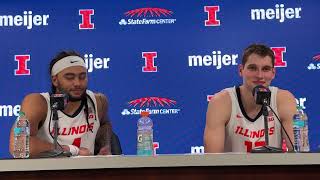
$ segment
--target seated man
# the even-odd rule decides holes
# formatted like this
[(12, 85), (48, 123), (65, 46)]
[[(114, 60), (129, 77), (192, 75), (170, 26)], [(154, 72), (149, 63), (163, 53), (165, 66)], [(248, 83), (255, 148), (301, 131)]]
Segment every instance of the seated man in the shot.
[[(213, 96), (208, 105), (206, 117), (206, 124), (204, 134), (204, 144), (206, 153), (232, 152), (250, 152), (254, 148), (265, 145), (264, 126), (264, 118), (262, 114), (262, 105), (257, 105), (251, 91), (258, 85), (270, 88), (271, 94), (271, 101), (270, 105), (280, 119), (291, 140), (293, 141), (293, 133), (292, 120), (293, 116), (296, 111), (296, 103), (293, 95), (289, 91), (270, 86), (271, 81), (274, 79), (275, 75), (274, 61), (275, 59), (273, 51), (268, 46), (257, 44), (253, 44), (246, 48), (242, 59), (242, 63), (239, 67), (239, 73), (243, 80), (242, 85), (225, 89)], [(287, 147), (292, 151), (293, 148), (286, 134), (281, 130), (281, 126), (273, 113), (269, 110), (268, 120), (269, 130), (268, 128), (269, 142), (269, 146), (280, 148), (285, 137)]]
[[(102, 155), (110, 154), (110, 141), (112, 130), (110, 122), (106, 113), (108, 108), (107, 98), (102, 93), (94, 93), (87, 89), (88, 79), (86, 65), (84, 59), (78, 54), (74, 52), (61, 52), (51, 61), (49, 71), (51, 78), (53, 94), (64, 93), (68, 95), (69, 99), (63, 111), (58, 111), (58, 139), (59, 147), (66, 151), (70, 151), (74, 155), (93, 155), (95, 151), (95, 145), (97, 153)], [(25, 112), (26, 116), (30, 122), (30, 156), (35, 157), (41, 152), (46, 151), (50, 151), (54, 149), (53, 138), (54, 130), (53, 132), (54, 123), (52, 120), (52, 111), (50, 105), (50, 93), (33, 93), (26, 96), (23, 101), (21, 107), (21, 111)], [(11, 129), (10, 138), (10, 153), (13, 154), (13, 129)]]

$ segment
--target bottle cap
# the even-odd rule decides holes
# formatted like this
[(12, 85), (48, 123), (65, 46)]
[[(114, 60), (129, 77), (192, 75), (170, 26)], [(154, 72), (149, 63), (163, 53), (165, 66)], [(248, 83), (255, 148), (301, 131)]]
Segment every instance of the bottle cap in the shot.
[(19, 116), (25, 116), (25, 113), (22, 111), (20, 111), (19, 114)]
[(149, 112), (147, 111), (143, 111), (139, 114), (143, 117), (148, 117), (149, 116)]

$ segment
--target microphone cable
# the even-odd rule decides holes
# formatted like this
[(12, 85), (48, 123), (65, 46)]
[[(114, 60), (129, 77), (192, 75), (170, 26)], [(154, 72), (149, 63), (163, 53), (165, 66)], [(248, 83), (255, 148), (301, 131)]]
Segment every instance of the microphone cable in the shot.
[(281, 126), (281, 130), (282, 128), (288, 138), (290, 143), (292, 147), (294, 152), (297, 152), (288, 134), (281, 121), (280, 120), (280, 119), (273, 109), (272, 109), (270, 105), (266, 106), (269, 107), (276, 117)]

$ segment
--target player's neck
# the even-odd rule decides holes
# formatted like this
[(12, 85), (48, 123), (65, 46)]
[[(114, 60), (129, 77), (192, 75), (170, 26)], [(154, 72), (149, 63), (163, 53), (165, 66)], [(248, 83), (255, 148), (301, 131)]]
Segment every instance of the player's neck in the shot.
[(77, 101), (69, 101), (65, 108), (63, 112), (67, 114), (72, 114), (76, 112), (74, 111), (77, 111), (81, 104), (81, 100)]
[(242, 103), (246, 111), (246, 112), (259, 111), (260, 111), (261, 107), (261, 106), (256, 104), (255, 101), (255, 100), (252, 94), (251, 89), (248, 88), (242, 85), (241, 87), (240, 85), (240, 91)]

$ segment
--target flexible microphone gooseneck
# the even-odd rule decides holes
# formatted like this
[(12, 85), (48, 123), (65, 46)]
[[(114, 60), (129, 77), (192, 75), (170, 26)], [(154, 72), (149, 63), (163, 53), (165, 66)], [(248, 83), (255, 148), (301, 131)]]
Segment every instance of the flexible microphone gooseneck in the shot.
[(273, 109), (272, 109), (270, 105), (268, 106), (273, 113), (276, 117), (281, 126), (281, 128), (285, 133), (288, 138), (294, 152), (296, 152), (296, 148), (295, 150), (294, 147), (293, 143), (288, 134), (281, 121), (280, 120), (280, 119)]

